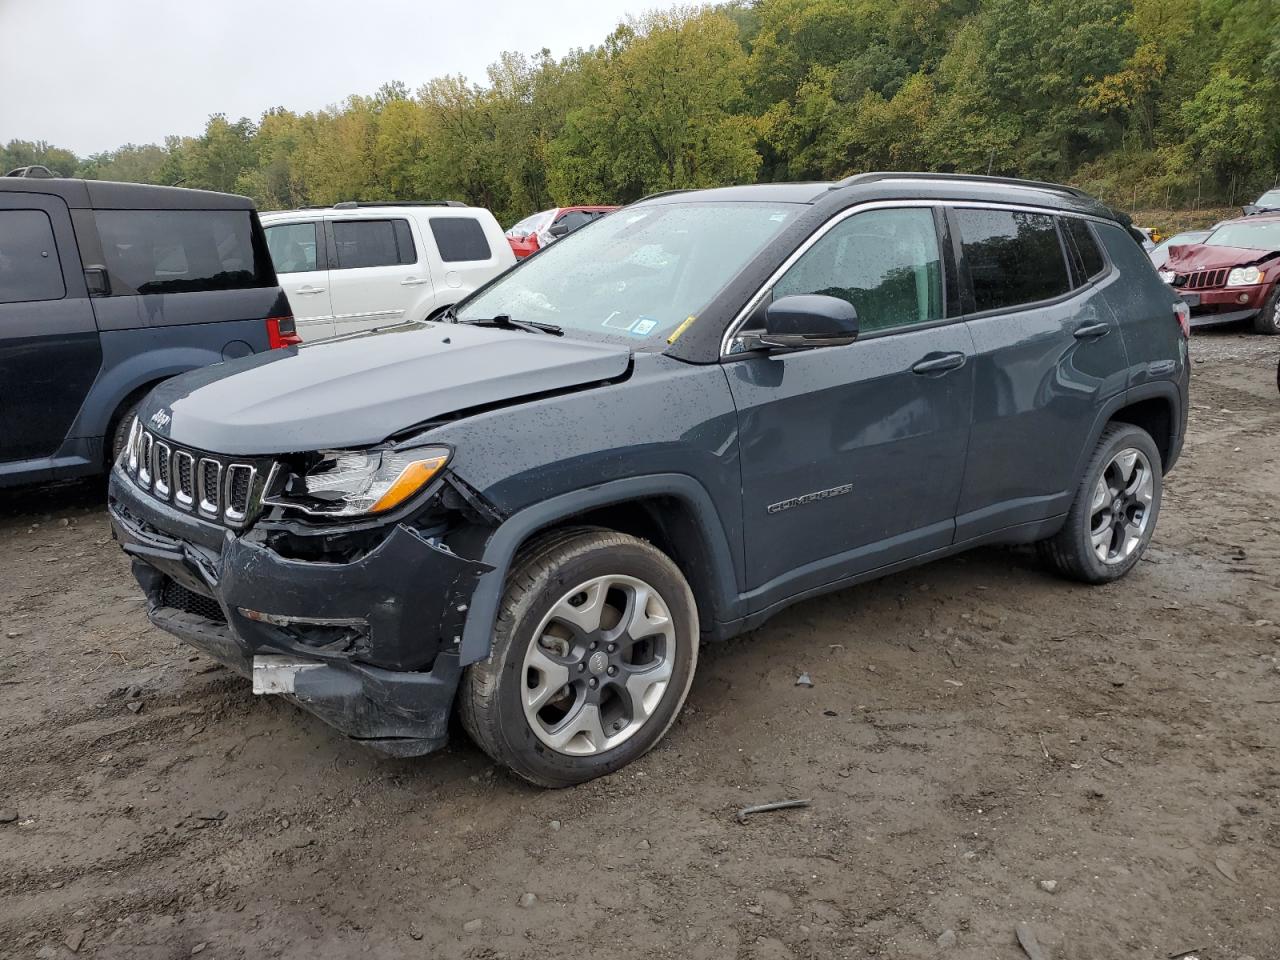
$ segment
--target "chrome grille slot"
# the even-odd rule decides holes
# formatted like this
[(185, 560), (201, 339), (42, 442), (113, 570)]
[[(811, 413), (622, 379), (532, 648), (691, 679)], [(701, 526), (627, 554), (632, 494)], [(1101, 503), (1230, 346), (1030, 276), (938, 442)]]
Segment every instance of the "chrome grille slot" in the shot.
[(248, 511), (256, 470), (251, 464), (233, 463), (227, 469), (224, 516), (229, 523), (238, 523), (244, 520)]
[(148, 431), (143, 431), (140, 440), (137, 461), (137, 480), (140, 486), (147, 488), (151, 488), (152, 478), (153, 437)]
[(190, 510), (194, 503), (195, 495), (194, 475), (195, 465), (194, 457), (185, 451), (179, 451), (174, 454), (173, 471), (175, 480), (174, 489), (174, 500), (179, 506)]
[(170, 495), (172, 482), (171, 475), (171, 449), (168, 444), (162, 441), (155, 440), (153, 446), (154, 493), (162, 499), (168, 499)]
[(199, 461), (197, 473), (198, 507), (200, 512), (208, 516), (217, 517), (221, 507), (221, 500), (219, 487), (222, 473), (222, 466), (220, 462), (211, 458), (203, 458)]

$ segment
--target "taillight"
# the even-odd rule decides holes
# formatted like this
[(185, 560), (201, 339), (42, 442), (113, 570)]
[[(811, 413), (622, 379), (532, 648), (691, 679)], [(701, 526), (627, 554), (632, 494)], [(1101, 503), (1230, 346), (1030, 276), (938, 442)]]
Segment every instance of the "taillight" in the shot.
[(1185, 339), (1189, 339), (1191, 335), (1191, 310), (1189, 305), (1185, 301), (1179, 300), (1174, 305), (1173, 310), (1182, 335)]
[(296, 330), (294, 318), (291, 316), (273, 317), (265, 319), (267, 329), (269, 349), (274, 349), (300, 345), (302, 341)]

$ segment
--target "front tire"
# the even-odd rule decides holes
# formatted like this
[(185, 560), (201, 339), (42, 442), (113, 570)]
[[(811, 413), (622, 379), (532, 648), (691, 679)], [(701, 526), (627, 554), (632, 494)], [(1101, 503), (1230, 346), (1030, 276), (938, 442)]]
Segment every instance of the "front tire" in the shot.
[(1043, 560), (1065, 577), (1092, 584), (1111, 582), (1127, 574), (1139, 561), (1153, 535), (1162, 498), (1162, 460), (1153, 439), (1143, 429), (1129, 424), (1114, 422), (1105, 428), (1085, 471), (1063, 528), (1054, 536), (1038, 544)]
[(617, 770), (650, 750), (673, 724), (688, 693), (696, 667), (700, 624), (692, 591), (677, 566), (661, 551), (639, 538), (596, 528), (578, 528), (550, 535), (519, 556), (507, 582), (489, 658), (469, 666), (459, 693), (460, 720), (471, 737), (490, 757), (532, 783), (552, 788), (579, 784)]
[(1260, 311), (1255, 317), (1253, 322), (1255, 332), (1266, 335), (1280, 335), (1280, 283), (1277, 283)]

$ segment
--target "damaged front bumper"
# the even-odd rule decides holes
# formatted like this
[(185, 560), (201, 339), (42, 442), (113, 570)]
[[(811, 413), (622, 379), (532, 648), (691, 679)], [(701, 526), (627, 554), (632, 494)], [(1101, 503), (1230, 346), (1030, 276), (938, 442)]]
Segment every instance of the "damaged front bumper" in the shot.
[(278, 691), (345, 734), (386, 753), (402, 756), (424, 754), (445, 745), (452, 701), (461, 673), (458, 646), (472, 590), (488, 566), (459, 556), (406, 523), (395, 524), (373, 548), (347, 563), (283, 557), (269, 546), (194, 517), (143, 493), (117, 469), (112, 472), (109, 507), (115, 537), (133, 561), (133, 573), (147, 596), (150, 621), (248, 678), (270, 666), (278, 680), (264, 689)]

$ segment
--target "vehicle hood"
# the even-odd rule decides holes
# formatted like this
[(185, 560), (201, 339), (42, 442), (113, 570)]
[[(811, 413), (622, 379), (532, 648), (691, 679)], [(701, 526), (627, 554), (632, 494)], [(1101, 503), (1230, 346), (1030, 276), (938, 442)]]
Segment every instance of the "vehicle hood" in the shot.
[(214, 453), (257, 456), (371, 445), (425, 422), (465, 410), (549, 392), (584, 386), (624, 376), (630, 368), (631, 352), (624, 347), (538, 334), (454, 324), (435, 323), (401, 325), (293, 348), (279, 349), (189, 372), (158, 385), (138, 410), (146, 428), (179, 444)]
[(1192, 273), (1200, 270), (1251, 265), (1276, 256), (1276, 252), (1257, 249), (1222, 246), (1209, 246), (1201, 244), (1174, 245), (1168, 248), (1168, 261), (1165, 268), (1181, 273)]

